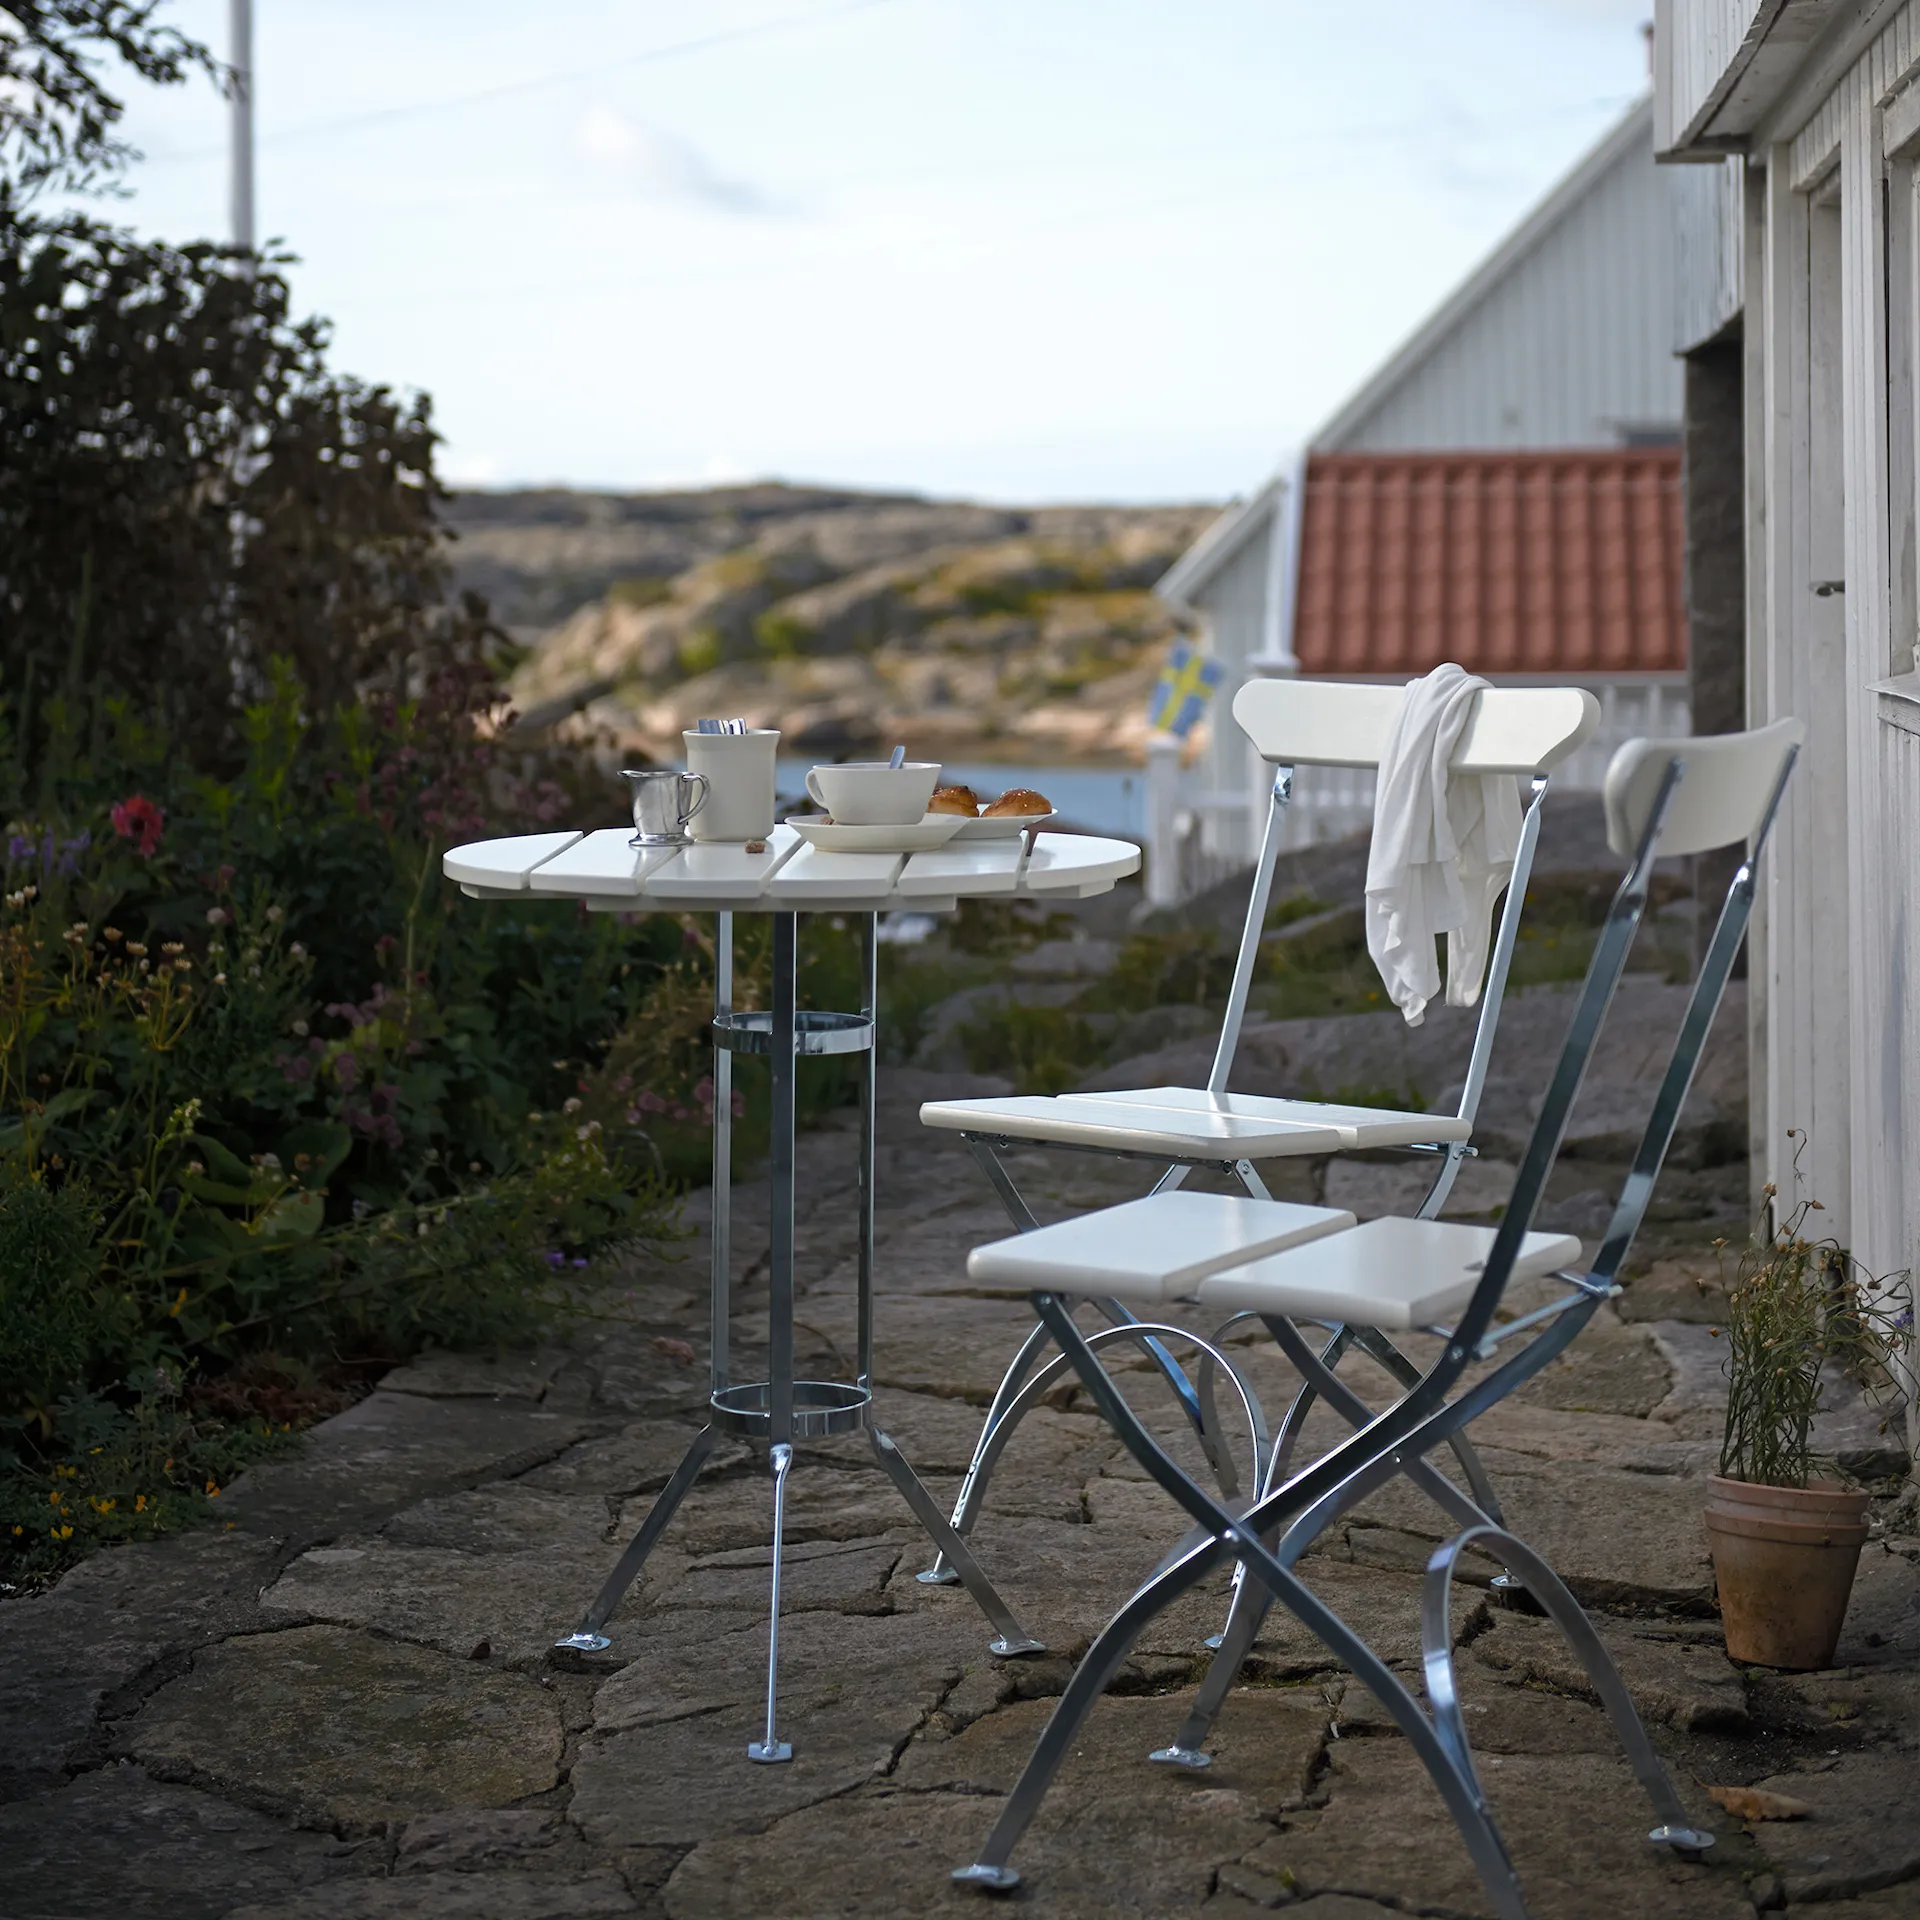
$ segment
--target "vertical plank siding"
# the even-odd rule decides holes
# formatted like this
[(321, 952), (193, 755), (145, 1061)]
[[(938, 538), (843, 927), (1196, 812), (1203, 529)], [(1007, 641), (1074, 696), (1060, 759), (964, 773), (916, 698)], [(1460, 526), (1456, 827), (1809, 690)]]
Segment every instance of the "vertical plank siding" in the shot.
[[(1712, 322), (1726, 278), (1706, 227), (1717, 217), (1724, 247), (1747, 246), (1743, 290), (1748, 359), (1750, 709), (1756, 722), (1793, 713), (1809, 725), (1807, 754), (1780, 823), (1754, 928), (1756, 1152), (1784, 1191), (1791, 1172), (1787, 1128), (1806, 1130), (1809, 1185), (1830, 1209), (1825, 1223), (1873, 1270), (1911, 1268), (1920, 1239), (1920, 1144), (1909, 1116), (1920, 1109), (1920, 700), (1885, 690), (1914, 667), (1916, 426), (1913, 365), (1920, 336), (1919, 208), (1908, 169), (1918, 118), (1902, 92), (1920, 72), (1920, 4), (1909, 0), (1817, 100), (1807, 64), (1782, 79), (1770, 142), (1747, 155), (1745, 198), (1721, 185), (1677, 188), (1677, 338)], [(1740, 0), (1660, 0), (1658, 138), (1670, 145), (1706, 114), (1775, 11)], [(1889, 192), (1888, 119), (1908, 148)], [(1732, 182), (1725, 162), (1695, 172)]]
[(1581, 199), (1368, 407), (1315, 442), (1317, 448), (1350, 452), (1616, 445), (1624, 428), (1669, 427), (1680, 419), (1682, 375), (1673, 357), (1674, 265), (1669, 182), (1653, 165), (1650, 148), (1638, 148), (1597, 176)]
[(1906, 1249), (1894, 1265), (1911, 1267), (1920, 1238), (1920, 1137), (1914, 1126), (1915, 1110), (1920, 1104), (1920, 1016), (1912, 1000), (1920, 967), (1920, 706), (1900, 714), (1884, 713), (1878, 731), (1878, 783), (1886, 812), (1885, 923), (1886, 1026), (1878, 1066), (1878, 1111), (1883, 1129), (1879, 1158), (1888, 1179), (1889, 1234), (1894, 1247)]
[(1670, 150), (1709, 105), (1763, 11), (1771, 15), (1774, 8), (1760, 0), (1655, 0), (1656, 54), (1659, 80), (1655, 141), (1658, 151)]
[(1886, 1149), (1895, 1113), (1888, 1110), (1884, 1042), (1891, 1032), (1889, 996), (1888, 795), (1882, 790), (1879, 703), (1874, 687), (1890, 673), (1891, 651), (1888, 555), (1886, 206), (1872, 54), (1851, 72), (1839, 92), (1851, 95), (1842, 131), (1840, 184), (1842, 449), (1844, 524), (1843, 564), (1850, 814), (1855, 828), (1848, 854), (1854, 919), (1850, 946), (1853, 1043), (1859, 1051), (1852, 1090), (1852, 1138), (1863, 1148), (1852, 1159), (1852, 1224), (1855, 1247), (1877, 1272), (1911, 1264), (1910, 1244), (1899, 1233), (1899, 1174)]
[(1718, 335), (1742, 310), (1744, 295), (1742, 194), (1745, 162), (1737, 156), (1713, 165), (1698, 164), (1665, 168), (1661, 175), (1667, 190), (1673, 252), (1673, 348), (1682, 354)]

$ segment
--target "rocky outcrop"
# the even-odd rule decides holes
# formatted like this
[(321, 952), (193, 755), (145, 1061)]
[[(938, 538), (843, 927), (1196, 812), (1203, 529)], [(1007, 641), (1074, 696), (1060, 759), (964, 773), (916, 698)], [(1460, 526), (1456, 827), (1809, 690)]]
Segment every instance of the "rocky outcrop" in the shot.
[(660, 756), (677, 751), (679, 731), (703, 714), (736, 714), (780, 727), (802, 751), (837, 751), (892, 736), (950, 756), (971, 749), (1010, 758), (1129, 754), (1145, 734), (1141, 707), (1175, 624), (1149, 588), (1214, 515), (1212, 507), (1015, 509), (770, 486), (654, 496), (463, 496), (454, 503), (459, 583), (486, 591), (533, 651), (513, 683), (523, 728), (575, 727)]

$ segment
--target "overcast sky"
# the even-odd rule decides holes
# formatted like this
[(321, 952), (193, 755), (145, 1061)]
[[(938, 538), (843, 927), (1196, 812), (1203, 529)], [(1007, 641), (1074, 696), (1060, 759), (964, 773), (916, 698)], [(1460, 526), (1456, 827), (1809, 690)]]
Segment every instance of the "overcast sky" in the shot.
[[(1384, 0), (1345, 8), (1302, 0), (358, 0), (256, 0), (259, 231), (295, 251), (297, 299), (334, 320), (336, 365), (432, 394), (454, 481), (645, 487), (775, 476), (1011, 500), (1209, 498), (1250, 489), (1329, 412), (1645, 87), (1644, 0)], [(147, 154), (122, 217), (170, 239), (226, 234), (225, 105), (202, 85), (133, 95), (129, 131)], [(226, 0), (179, 0), (173, 18), (225, 54)]]

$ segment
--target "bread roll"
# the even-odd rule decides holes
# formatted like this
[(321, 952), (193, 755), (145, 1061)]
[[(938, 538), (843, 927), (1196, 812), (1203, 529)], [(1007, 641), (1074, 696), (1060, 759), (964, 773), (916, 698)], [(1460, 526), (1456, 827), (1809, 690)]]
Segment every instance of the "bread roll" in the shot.
[(938, 814), (959, 814), (968, 817), (976, 817), (981, 809), (978, 797), (972, 789), (963, 785), (949, 785), (937, 788), (931, 796), (928, 811)]
[(1015, 788), (1008, 790), (984, 809), (984, 815), (993, 817), (1043, 815), (1053, 812), (1052, 804), (1046, 797), (1031, 789)]

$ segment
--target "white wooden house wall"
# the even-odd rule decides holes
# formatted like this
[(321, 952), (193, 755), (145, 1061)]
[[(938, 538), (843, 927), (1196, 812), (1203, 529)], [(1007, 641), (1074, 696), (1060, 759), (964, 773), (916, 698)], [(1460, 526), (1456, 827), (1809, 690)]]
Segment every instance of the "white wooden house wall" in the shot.
[(1677, 433), (1682, 411), (1682, 376), (1672, 350), (1673, 270), (1667, 183), (1653, 162), (1651, 100), (1637, 104), (1359, 392), (1313, 438), (1315, 449), (1354, 452), (1611, 446), (1643, 431)]
[[(1748, 155), (1739, 232), (1744, 251), (1749, 559), (1749, 702), (1754, 721), (1795, 714), (1808, 724), (1808, 742), (1766, 865), (1753, 946), (1755, 1145), (1764, 1172), (1791, 1193), (1795, 1128), (1807, 1134), (1802, 1166), (1827, 1212), (1820, 1222), (1878, 1274), (1912, 1269), (1920, 1242), (1920, 678), (1914, 671), (1916, 478), (1920, 451), (1920, 5), (1830, 4), (1817, 9), (1817, 41), (1797, 0), (1759, 14), (1721, 0), (1666, 0), (1657, 56), (1666, 144), (1695, 159), (1738, 146)], [(1728, 68), (1715, 75), (1702, 49), (1722, 49)]]
[(1720, 335), (1741, 312), (1744, 296), (1742, 191), (1745, 162), (1732, 156), (1716, 165), (1673, 166), (1657, 170), (1667, 192), (1670, 213), (1671, 269), (1673, 276), (1673, 349), (1682, 354)]

